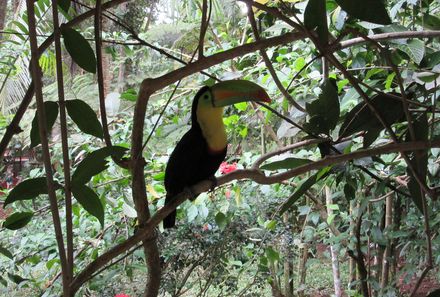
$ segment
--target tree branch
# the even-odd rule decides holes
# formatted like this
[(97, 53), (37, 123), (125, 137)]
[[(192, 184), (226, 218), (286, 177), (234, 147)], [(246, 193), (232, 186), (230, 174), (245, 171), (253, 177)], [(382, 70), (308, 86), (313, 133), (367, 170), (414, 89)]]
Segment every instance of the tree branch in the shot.
[(67, 271), (65, 271), (67, 281), (69, 285), (73, 278), (74, 260), (73, 232), (72, 211), (72, 196), (70, 179), (71, 177), (69, 148), (66, 110), (62, 59), (61, 40), (61, 35), (58, 14), (58, 0), (52, 0), (52, 11), (54, 27), (54, 35), (56, 58), (56, 71), (58, 94), (58, 98), (60, 117), (62, 151), (63, 161), (64, 183), (65, 208), (66, 218), (66, 224), (67, 262)]
[[(419, 142), (393, 143), (374, 148), (356, 151), (348, 154), (328, 156), (321, 160), (301, 166), (291, 170), (278, 174), (267, 176), (257, 169), (252, 169), (238, 170), (222, 176), (217, 179), (217, 186), (221, 186), (234, 180), (250, 179), (260, 184), (273, 184), (281, 181), (286, 180), (313, 170), (318, 170), (324, 167), (352, 160), (381, 154), (396, 153), (400, 151), (408, 151), (426, 149), (436, 147), (440, 147), (440, 140), (436, 140), (431, 142)], [(143, 229), (125, 241), (115, 246), (90, 263), (83, 271), (79, 273), (72, 283), (73, 288), (79, 288), (88, 278), (92, 274), (114, 258), (131, 248), (140, 241), (146, 238), (151, 238), (151, 232), (162, 220), (182, 203), (191, 197), (207, 191), (211, 189), (214, 184), (209, 180), (205, 180), (200, 182), (179, 194), (174, 197), (171, 203), (158, 210), (147, 222)]]
[(31, 74), (35, 84), (39, 131), (40, 139), (42, 147), (43, 159), (46, 175), (47, 187), (51, 211), (61, 265), (63, 277), (63, 294), (67, 297), (71, 297), (70, 293), (68, 275), (68, 267), (60, 219), (57, 204), (57, 199), (55, 191), (55, 186), (53, 178), (52, 167), (49, 149), (45, 110), (42, 89), (42, 72), (38, 62), (38, 44), (36, 34), (36, 26), (34, 6), (34, 0), (26, 0), (28, 18), (29, 38), (31, 50)]

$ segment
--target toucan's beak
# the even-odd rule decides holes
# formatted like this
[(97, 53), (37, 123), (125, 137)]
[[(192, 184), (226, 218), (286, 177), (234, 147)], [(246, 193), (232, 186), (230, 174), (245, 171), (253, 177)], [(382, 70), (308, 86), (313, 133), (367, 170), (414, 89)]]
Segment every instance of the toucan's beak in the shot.
[(249, 101), (260, 102), (269, 102), (271, 101), (269, 96), (263, 88), (257, 84), (249, 81), (243, 80), (231, 80), (227, 81), (224, 81), (216, 84), (211, 87), (213, 97), (212, 102), (215, 107), (221, 107), (241, 102)]

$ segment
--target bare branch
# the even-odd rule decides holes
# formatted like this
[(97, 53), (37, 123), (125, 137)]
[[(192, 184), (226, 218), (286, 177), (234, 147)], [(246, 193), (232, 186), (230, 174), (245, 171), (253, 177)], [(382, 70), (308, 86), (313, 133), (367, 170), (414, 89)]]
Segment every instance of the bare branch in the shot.
[(68, 283), (72, 282), (74, 264), (73, 253), (74, 249), (73, 242), (72, 203), (72, 198), (70, 178), (71, 177), (70, 168), (70, 160), (68, 138), (67, 121), (65, 101), (64, 84), (62, 60), (61, 40), (60, 39), (61, 34), (59, 25), (58, 10), (58, 0), (52, 0), (52, 11), (54, 27), (54, 35), (56, 58), (56, 70), (57, 78), (58, 98), (60, 117), (62, 151), (63, 161), (64, 183), (65, 206), (66, 214), (66, 223), (67, 265), (66, 278)]
[(47, 187), (52, 217), (58, 250), (62, 269), (63, 279), (63, 295), (70, 297), (70, 293), (68, 275), (67, 261), (60, 219), (57, 204), (57, 199), (55, 191), (55, 186), (53, 178), (52, 167), (48, 141), (48, 134), (46, 124), (46, 119), (43, 96), (42, 89), (43, 85), (42, 80), (42, 72), (38, 62), (38, 46), (36, 34), (36, 26), (34, 6), (34, 0), (26, 0), (28, 18), (29, 36), (31, 51), (31, 74), (35, 84), (39, 131), (42, 148), (43, 158), (46, 176)]
[[(271, 75), (275, 83), (280, 91), (284, 96), (293, 106), (299, 110), (304, 112), (306, 110), (302, 106), (297, 103), (287, 91), (282, 84), (278, 77), (270, 59), (264, 49), (260, 49), (260, 52), (265, 64)], [(248, 18), (252, 28), (256, 41), (261, 40), (258, 30), (253, 11), (251, 5), (247, 2), (248, 7), (247, 12), (248, 10)]]

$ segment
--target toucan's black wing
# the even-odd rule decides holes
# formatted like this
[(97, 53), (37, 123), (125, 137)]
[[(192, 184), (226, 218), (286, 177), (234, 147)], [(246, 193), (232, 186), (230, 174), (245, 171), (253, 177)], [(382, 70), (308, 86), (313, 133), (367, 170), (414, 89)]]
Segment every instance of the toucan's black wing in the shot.
[[(169, 203), (173, 197), (183, 191), (185, 187), (188, 187), (197, 183), (214, 175), (219, 166), (224, 159), (226, 154), (226, 149), (218, 154), (210, 154), (207, 144), (200, 130), (193, 127), (187, 132), (177, 144), (168, 161), (165, 173), (165, 186), (167, 193), (165, 204)], [(164, 219), (164, 228), (174, 227), (176, 213), (175, 211)]]

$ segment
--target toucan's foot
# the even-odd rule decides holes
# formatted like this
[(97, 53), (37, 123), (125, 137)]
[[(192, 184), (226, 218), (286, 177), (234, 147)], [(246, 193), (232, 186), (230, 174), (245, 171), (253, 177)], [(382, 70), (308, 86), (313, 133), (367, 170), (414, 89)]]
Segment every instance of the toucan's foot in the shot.
[(184, 187), (184, 192), (188, 194), (190, 196), (189, 200), (192, 201), (194, 201), (197, 197), (198, 195), (193, 191), (191, 187), (186, 187), (185, 189)]

